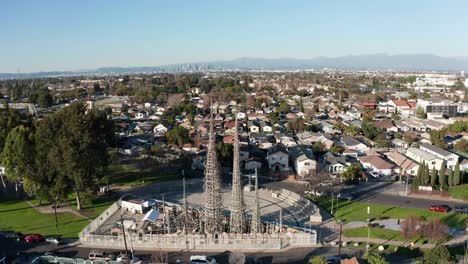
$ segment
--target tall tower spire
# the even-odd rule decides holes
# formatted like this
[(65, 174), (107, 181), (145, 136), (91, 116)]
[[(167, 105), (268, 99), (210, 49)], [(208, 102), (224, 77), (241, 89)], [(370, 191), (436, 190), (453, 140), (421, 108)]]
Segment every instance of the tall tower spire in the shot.
[(261, 233), (261, 224), (260, 211), (260, 207), (258, 191), (258, 179), (257, 170), (255, 170), (255, 198), (253, 211), (252, 215), (251, 226), (251, 233)]
[(204, 209), (205, 233), (213, 233), (221, 231), (223, 214), (222, 211), (222, 199), (221, 184), (220, 169), (216, 151), (213, 124), (212, 106), (211, 108), (209, 136), (209, 139), (205, 169), (204, 186)]
[(239, 146), (238, 131), (238, 127), (237, 114), (235, 120), (235, 128), (233, 154), (233, 161), (232, 184), (232, 196), (230, 208), (230, 233), (243, 233), (245, 230), (245, 205), (244, 203), (241, 182), (239, 159)]

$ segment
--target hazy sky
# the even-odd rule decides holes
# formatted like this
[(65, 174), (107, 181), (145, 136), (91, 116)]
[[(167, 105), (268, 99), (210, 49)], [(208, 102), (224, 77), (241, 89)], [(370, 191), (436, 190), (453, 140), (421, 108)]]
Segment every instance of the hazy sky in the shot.
[(243, 57), (259, 57), (272, 58), (285, 57), (308, 58), (319, 56), (339, 56), (353, 54), (382, 53), (398, 54), (405, 53), (430, 53), (445, 56), (468, 56), (468, 1), (430, 0), (354, 1), (312, 0), (245, 1), (171, 0), (160, 1), (98, 0), (55, 1), (49, 0), (0, 0), (0, 72), (27, 72), (36, 71), (90, 69), (105, 66), (151, 66), (171, 63), (222, 60)]

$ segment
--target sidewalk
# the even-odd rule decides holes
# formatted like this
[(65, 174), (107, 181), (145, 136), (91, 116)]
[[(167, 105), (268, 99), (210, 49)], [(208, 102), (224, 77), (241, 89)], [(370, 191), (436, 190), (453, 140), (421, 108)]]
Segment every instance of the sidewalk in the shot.
[[(407, 197), (417, 198), (430, 200), (439, 201), (446, 201), (464, 203), (468, 203), (468, 201), (462, 199), (458, 199), (450, 197), (446, 197), (437, 195), (432, 195), (416, 194), (409, 192), (411, 193), (408, 193)], [(399, 193), (401, 197), (402, 196), (406, 196), (405, 193)]]
[[(68, 206), (57, 207), (57, 213), (71, 213), (77, 216), (87, 220), (90, 222), (92, 221), (91, 219), (86, 216), (82, 214), (78, 211)], [(44, 206), (40, 206), (34, 205), (30, 202), (28, 201), (26, 201), (29, 205), (37, 211), (44, 214), (52, 214), (54, 213), (54, 209), (50, 206), (48, 205)]]
[[(380, 239), (370, 238), (368, 242), (373, 244), (388, 245), (392, 245), (402, 247), (409, 247), (411, 246), (411, 242), (400, 241), (388, 240)], [(368, 241), (367, 238), (361, 237), (348, 237), (342, 236), (342, 240), (345, 242), (364, 242), (366, 243)], [(413, 247), (418, 248), (431, 248), (435, 247), (435, 244), (428, 244), (414, 243)]]

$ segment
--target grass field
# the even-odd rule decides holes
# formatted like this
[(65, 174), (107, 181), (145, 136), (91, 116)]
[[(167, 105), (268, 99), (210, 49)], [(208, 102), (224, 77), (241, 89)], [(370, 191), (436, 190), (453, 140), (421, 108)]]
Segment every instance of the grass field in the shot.
[(468, 200), (468, 184), (463, 184), (465, 185), (454, 186), (456, 187), (451, 187), (449, 191), (450, 195), (454, 198)]
[[(12, 231), (21, 232), (26, 234), (39, 233), (43, 235), (56, 235), (56, 231), (54, 214), (41, 214), (29, 206), (29, 204), (21, 200), (0, 200), (0, 230), (5, 231)], [(89, 221), (80, 217), (74, 215), (70, 213), (58, 213), (59, 231), (59, 235), (65, 238), (74, 238), (78, 237), (78, 233), (87, 225), (89, 224)]]
[[(443, 213), (434, 212), (424, 209), (404, 208), (393, 206), (379, 205), (357, 202), (340, 200), (338, 210), (336, 207), (336, 198), (334, 201), (334, 214), (335, 218), (340, 219), (345, 223), (353, 221), (367, 221), (367, 207), (370, 206), (370, 218), (375, 220), (384, 219), (405, 219), (410, 215), (414, 215), (425, 220), (433, 218), (438, 218), (446, 224), (452, 227), (465, 228), (465, 223), (468, 218), (467, 214)], [(331, 198), (317, 198), (317, 204), (330, 212), (331, 208)]]
[(145, 183), (149, 183), (161, 181), (165, 181), (174, 180), (178, 178), (176, 175), (158, 175), (150, 170), (140, 170), (130, 165), (122, 164), (117, 165), (112, 165), (109, 167), (110, 181), (111, 184), (123, 185), (132, 186), (137, 186)]

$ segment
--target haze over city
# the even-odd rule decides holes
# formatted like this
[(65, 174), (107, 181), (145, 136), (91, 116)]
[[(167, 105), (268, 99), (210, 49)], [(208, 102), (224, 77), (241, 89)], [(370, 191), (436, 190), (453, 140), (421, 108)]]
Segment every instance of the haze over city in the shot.
[(431, 54), (447, 57), (458, 57), (467, 56), (468, 34), (464, 34), (468, 20), (465, 12), (468, 8), (467, 1), (402, 1), (380, 2), (360, 0), (340, 2), (336, 1), (143, 1), (130, 5), (127, 1), (79, 1), (70, 3), (62, 1), (1, 1), (0, 7), (4, 14), (0, 17), (0, 34), (4, 37), (0, 44), (0, 72), (18, 73), (92, 69), (103, 67), (155, 66), (175, 63), (206, 62), (235, 59), (240, 57), (309, 59), (321, 56), (334, 57), (353, 55), (382, 53), (395, 54)]

